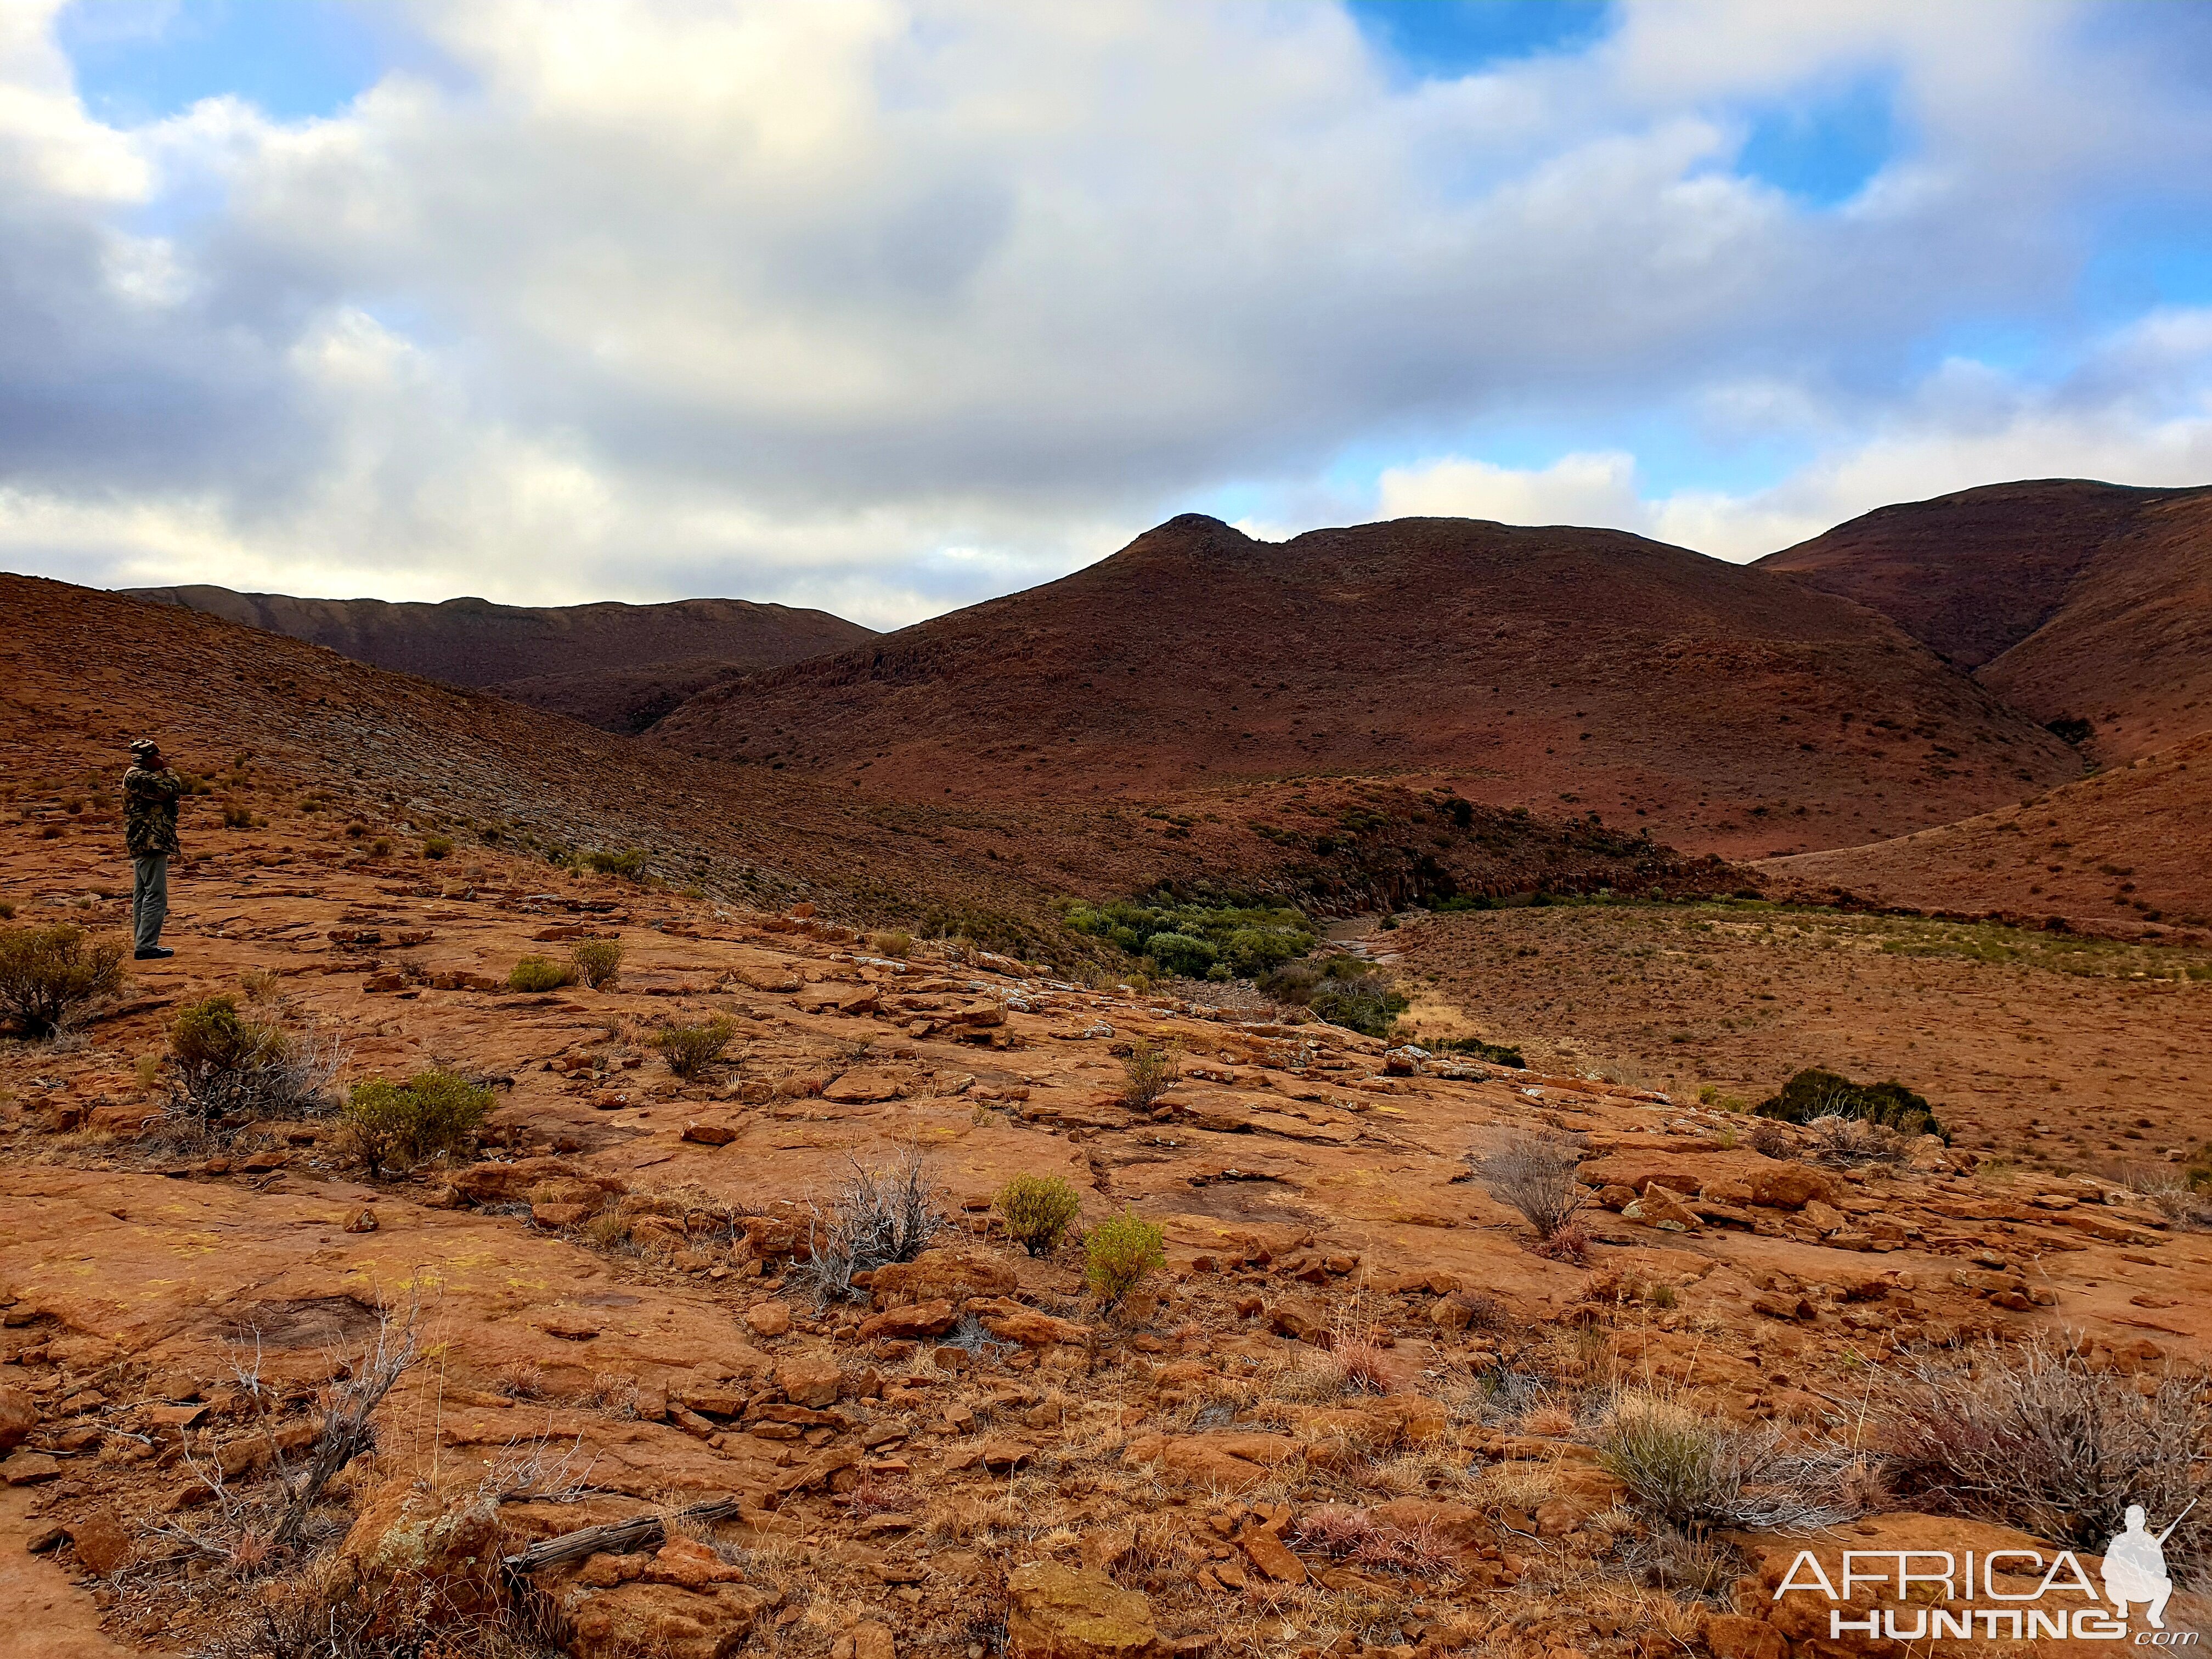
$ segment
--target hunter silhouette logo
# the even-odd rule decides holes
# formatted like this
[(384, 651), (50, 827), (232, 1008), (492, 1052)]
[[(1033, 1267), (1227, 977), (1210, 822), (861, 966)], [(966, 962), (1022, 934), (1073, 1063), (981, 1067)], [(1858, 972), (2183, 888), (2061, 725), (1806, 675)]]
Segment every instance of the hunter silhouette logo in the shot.
[[(1856, 1635), (1887, 1641), (2026, 1639), (2128, 1640), (2130, 1607), (2141, 1607), (2148, 1629), (2132, 1632), (2134, 1644), (2160, 1647), (2195, 1645), (2197, 1632), (2166, 1630), (2164, 1613), (2175, 1587), (2166, 1571), (2165, 1545), (2197, 1504), (2194, 1499), (2161, 1532), (2151, 1533), (2143, 1505), (2129, 1505), (2123, 1530), (2112, 1538), (2104, 1553), (2102, 1596), (2075, 1552), (2063, 1549), (2049, 1559), (2036, 1550), (1954, 1551), (1921, 1549), (1841, 1552), (1841, 1573), (1833, 1580), (1813, 1550), (1800, 1550), (1773, 1595), (1778, 1602), (1791, 1593), (1813, 1593), (1849, 1606), (1830, 1608), (1828, 1636), (1834, 1642)], [(1863, 1592), (1871, 1587), (1873, 1606), (1863, 1605)]]

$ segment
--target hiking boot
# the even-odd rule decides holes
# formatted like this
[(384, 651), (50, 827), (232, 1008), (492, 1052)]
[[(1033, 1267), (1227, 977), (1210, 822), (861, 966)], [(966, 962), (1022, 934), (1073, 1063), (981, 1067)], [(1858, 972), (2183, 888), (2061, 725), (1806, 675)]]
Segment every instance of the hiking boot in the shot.
[(135, 959), (143, 960), (168, 958), (175, 954), (173, 950), (166, 947), (155, 946), (150, 948), (137, 950), (134, 953)]

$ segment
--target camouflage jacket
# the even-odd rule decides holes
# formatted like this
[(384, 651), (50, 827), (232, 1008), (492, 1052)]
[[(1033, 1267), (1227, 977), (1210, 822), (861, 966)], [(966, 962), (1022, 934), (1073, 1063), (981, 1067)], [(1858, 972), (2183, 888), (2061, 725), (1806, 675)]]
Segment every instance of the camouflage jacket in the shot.
[(158, 853), (175, 857), (180, 850), (177, 834), (178, 801), (185, 786), (176, 771), (166, 768), (157, 770), (132, 766), (123, 780), (125, 843), (133, 858)]

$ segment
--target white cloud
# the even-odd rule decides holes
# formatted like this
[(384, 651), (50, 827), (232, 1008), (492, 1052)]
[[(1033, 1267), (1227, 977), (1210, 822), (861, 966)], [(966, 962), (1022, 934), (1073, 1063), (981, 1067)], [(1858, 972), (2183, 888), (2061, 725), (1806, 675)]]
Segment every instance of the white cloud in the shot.
[[(1932, 328), (1995, 304), (2065, 322), (2087, 207), (2113, 190), (2202, 195), (2212, 137), (2185, 52), (2168, 63), (2094, 7), (1633, 3), (1592, 47), (1407, 88), (1334, 7), (1304, 3), (1010, 8), (981, 0), (422, 0), (393, 15), (449, 61), (449, 74), (394, 73), (328, 119), (283, 124), (228, 98), (139, 129), (106, 127), (76, 100), (43, 1), (0, 10), (0, 559), (82, 578), (548, 600), (714, 591), (826, 605), (881, 626), (1061, 573), (1225, 484), (1273, 480), (1284, 501), (1251, 518), (1280, 528), (1342, 489), (1319, 481), (1348, 447), (1424, 456), (1382, 471), (1384, 509), (1622, 523), (1746, 552), (1887, 480), (1956, 488), (1972, 469), (2081, 441), (2107, 471), (2185, 464), (2189, 375), (2151, 336), (2100, 359), (2110, 385), (2061, 409), (2007, 381), (1910, 384), (1900, 366)], [(1671, 410), (1687, 425), (1737, 435), (1784, 427), (1830, 458), (1774, 491), (1644, 499), (1626, 454), (1580, 452), (1530, 472), (1437, 453), (1469, 425)], [(1818, 212), (1729, 168), (1749, 114), (1869, 73), (1893, 76), (1916, 146), (1842, 211)]]

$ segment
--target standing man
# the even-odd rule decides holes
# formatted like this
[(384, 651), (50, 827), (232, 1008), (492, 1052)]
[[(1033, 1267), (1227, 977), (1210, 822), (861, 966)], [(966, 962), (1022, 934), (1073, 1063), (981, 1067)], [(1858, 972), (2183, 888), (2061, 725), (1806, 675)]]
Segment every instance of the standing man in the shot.
[(177, 834), (178, 801), (184, 787), (179, 774), (169, 769), (155, 740), (140, 738), (131, 744), (133, 763), (124, 777), (125, 846), (134, 863), (132, 914), (136, 960), (167, 958), (175, 954), (158, 943), (167, 907), (167, 863), (180, 850)]

